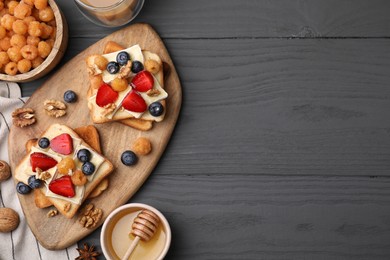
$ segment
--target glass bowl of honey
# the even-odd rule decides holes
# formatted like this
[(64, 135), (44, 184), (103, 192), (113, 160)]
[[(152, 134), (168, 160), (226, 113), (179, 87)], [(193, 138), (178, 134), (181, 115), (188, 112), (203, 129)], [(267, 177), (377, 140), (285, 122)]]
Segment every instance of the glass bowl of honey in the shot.
[[(130, 246), (137, 242), (138, 242), (130, 256), (128, 259), (134, 260), (143, 259), (159, 260), (164, 258), (168, 251), (171, 241), (171, 230), (168, 222), (162, 213), (156, 209), (148, 205), (139, 203), (130, 203), (122, 206), (113, 211), (107, 218), (103, 224), (100, 239), (102, 250), (105, 257), (110, 260), (119, 260), (124, 258)], [(139, 239), (139, 243), (137, 240), (137, 236), (134, 233), (134, 225), (137, 225), (137, 220), (140, 216), (142, 217), (143, 212), (150, 212), (150, 214), (155, 216), (154, 219), (158, 219), (158, 224), (152, 235), (147, 239)]]

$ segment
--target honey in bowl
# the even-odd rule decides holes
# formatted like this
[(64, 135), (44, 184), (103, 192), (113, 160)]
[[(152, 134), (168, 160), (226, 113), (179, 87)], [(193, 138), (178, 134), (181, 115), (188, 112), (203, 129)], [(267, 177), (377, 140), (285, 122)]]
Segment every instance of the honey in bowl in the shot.
[[(133, 221), (142, 210), (141, 208), (129, 208), (114, 215), (109, 221), (104, 229), (105, 244), (106, 250), (105, 255), (110, 259), (122, 259), (131, 244), (135, 238), (131, 233)], [(161, 259), (164, 250), (167, 251), (167, 236), (164, 223), (158, 226), (158, 227), (152, 238), (147, 242), (141, 240), (132, 253), (129, 259)]]

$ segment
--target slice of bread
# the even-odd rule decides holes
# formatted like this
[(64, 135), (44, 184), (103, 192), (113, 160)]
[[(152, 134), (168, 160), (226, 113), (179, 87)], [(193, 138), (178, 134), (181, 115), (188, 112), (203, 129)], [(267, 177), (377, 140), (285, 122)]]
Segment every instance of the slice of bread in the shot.
[[(150, 115), (150, 114), (147, 110), (141, 118), (136, 118), (127, 112), (121, 109), (119, 109), (111, 119), (106, 117), (104, 114), (104, 109), (97, 106), (94, 102), (89, 100), (88, 105), (92, 119), (94, 123), (103, 123), (113, 121), (119, 121), (126, 125), (130, 126), (139, 130), (147, 131), (151, 129), (153, 125), (153, 120), (158, 122), (163, 120), (165, 113), (161, 116), (156, 118)], [(161, 87), (164, 88), (164, 81), (163, 64), (160, 58), (157, 54), (147, 51), (142, 51), (144, 58), (144, 63), (148, 60), (154, 60), (158, 65), (160, 69), (156, 72), (152, 73), (157, 81), (159, 82)], [(89, 98), (95, 95), (98, 89), (102, 83), (102, 79), (101, 74), (96, 75), (90, 75), (90, 86), (87, 93), (87, 97)], [(125, 49), (124, 47), (114, 42), (110, 41), (105, 46), (103, 54), (119, 51)], [(88, 68), (96, 67), (94, 62), (96, 55), (90, 55), (86, 60)], [(166, 111), (166, 102), (164, 99), (161, 103)]]
[[(101, 153), (100, 139), (99, 134), (96, 128), (92, 125), (87, 125), (89, 126), (84, 126), (74, 129), (75, 132), (88, 144), (95, 150), (99, 153)], [(34, 190), (34, 199), (35, 203), (38, 208), (45, 208), (53, 205), (51, 202), (41, 190), (37, 189), (38, 190)], [(108, 188), (109, 182), (108, 178), (105, 178), (90, 194), (88, 198), (95, 198), (101, 194)], [(31, 139), (27, 141), (26, 146), (26, 150), (29, 154), (32, 146), (36, 146), (38, 139), (34, 138), (36, 139)]]
[[(133, 118), (128, 118), (130, 119), (125, 119), (120, 121), (121, 123), (139, 130), (146, 131), (151, 129), (153, 125), (152, 121), (149, 121), (141, 119)], [(122, 46), (115, 42), (111, 41), (107, 42), (104, 48), (103, 54), (107, 54), (113, 52), (119, 51), (124, 49), (126, 48)]]
[[(102, 164), (98, 168), (96, 172), (92, 181), (88, 181), (85, 185), (84, 196), (83, 196), (80, 204), (73, 203), (64, 199), (45, 196), (57, 209), (61, 214), (68, 218), (72, 218), (76, 213), (80, 206), (94, 189), (104, 179), (113, 171), (114, 167), (112, 163), (107, 159), (101, 155), (103, 159)], [(68, 127), (64, 125), (57, 124), (53, 124), (40, 136), (44, 137), (48, 137), (62, 133), (67, 133), (72, 136), (72, 138), (80, 139), (81, 145), (85, 146), (93, 152), (99, 153), (94, 149), (81, 138), (75, 131)], [(26, 175), (25, 170), (27, 168), (32, 168), (29, 165), (30, 153), (28, 153), (17, 166), (15, 172), (15, 177), (19, 180), (23, 178), (19, 176)], [(39, 189), (43, 194), (46, 194), (47, 188), (45, 184), (44, 186)], [(30, 146), (30, 150), (33, 145), (33, 141), (29, 141), (25, 146)], [(42, 207), (47, 204), (42, 202), (42, 204), (37, 203)]]
[(100, 137), (98, 132), (96, 128), (92, 125), (86, 125), (88, 126), (84, 126), (76, 128), (74, 130), (80, 137), (96, 151), (100, 154), (102, 154), (102, 152), (100, 142)]

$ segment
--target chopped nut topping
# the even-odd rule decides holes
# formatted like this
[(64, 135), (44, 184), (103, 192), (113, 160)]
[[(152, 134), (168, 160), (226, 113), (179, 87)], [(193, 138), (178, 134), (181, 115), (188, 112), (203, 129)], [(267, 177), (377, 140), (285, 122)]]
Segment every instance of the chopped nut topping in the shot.
[(44, 108), (46, 112), (49, 116), (55, 117), (57, 118), (66, 115), (66, 106), (63, 102), (56, 100), (46, 100), (44, 103)]
[(93, 204), (89, 204), (85, 206), (85, 207), (80, 218), (79, 217), (79, 222), (83, 227), (88, 228), (92, 228), (96, 227), (98, 223), (101, 219), (103, 214), (103, 212), (101, 209), (97, 208), (95, 208)]
[(58, 211), (56, 210), (50, 210), (47, 215), (49, 217), (53, 217), (57, 215), (58, 213)]
[(147, 91), (146, 94), (151, 97), (154, 97), (160, 95), (161, 92), (159, 90), (155, 89), (151, 89)]
[(35, 115), (34, 114), (34, 110), (30, 108), (18, 108), (12, 113), (13, 123), (15, 125), (19, 127), (23, 127), (31, 125), (35, 123), (36, 121)]
[(120, 69), (119, 73), (118, 78), (125, 78), (129, 77), (130, 73), (131, 73), (131, 69), (132, 63), (131, 61), (128, 61), (126, 65), (120, 68)]
[(47, 180), (51, 178), (51, 174), (50, 173), (46, 171), (42, 171), (41, 169), (37, 168), (36, 167), (37, 174), (36, 172), (36, 177), (37, 179), (41, 179), (43, 181)]
[(69, 211), (71, 207), (71, 203), (69, 202), (65, 204), (63, 210), (65, 211), (63, 212), (68, 212)]
[(87, 68), (87, 70), (89, 74), (94, 76), (98, 75), (102, 73), (102, 69), (101, 71), (96, 64), (91, 65), (93, 66)]
[(116, 105), (113, 103), (109, 103), (111, 104), (106, 104), (108, 105), (104, 106), (104, 111), (102, 111), (102, 115), (105, 116), (106, 116), (111, 113), (116, 109)]

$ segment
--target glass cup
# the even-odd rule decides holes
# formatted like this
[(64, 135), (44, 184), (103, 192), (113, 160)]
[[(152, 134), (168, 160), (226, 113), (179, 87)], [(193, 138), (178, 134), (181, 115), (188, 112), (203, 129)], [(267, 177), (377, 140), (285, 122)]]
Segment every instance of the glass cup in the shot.
[(124, 25), (133, 20), (138, 14), (142, 8), (145, 0), (114, 0), (110, 1), (94, 0), (74, 0), (78, 8), (85, 17), (94, 23), (101, 26), (108, 27), (115, 27)]

